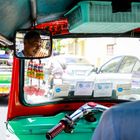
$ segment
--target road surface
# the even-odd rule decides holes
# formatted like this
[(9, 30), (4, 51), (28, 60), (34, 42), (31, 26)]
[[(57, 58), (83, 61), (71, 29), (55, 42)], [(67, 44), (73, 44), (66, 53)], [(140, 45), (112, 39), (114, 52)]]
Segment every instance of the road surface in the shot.
[(0, 140), (19, 140), (13, 136), (13, 135), (9, 133), (10, 132), (6, 130), (6, 123), (5, 125), (7, 115), (8, 103), (8, 99), (6, 98), (0, 98)]

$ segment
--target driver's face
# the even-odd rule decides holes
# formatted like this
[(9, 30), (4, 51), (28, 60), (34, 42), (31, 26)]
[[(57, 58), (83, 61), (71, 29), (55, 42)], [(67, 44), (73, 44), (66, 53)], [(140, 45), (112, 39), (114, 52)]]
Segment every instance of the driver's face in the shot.
[(41, 47), (41, 39), (31, 39), (30, 41), (26, 41), (25, 45), (24, 48), (25, 46), (24, 52), (26, 56), (35, 56), (37, 52), (38, 52)]

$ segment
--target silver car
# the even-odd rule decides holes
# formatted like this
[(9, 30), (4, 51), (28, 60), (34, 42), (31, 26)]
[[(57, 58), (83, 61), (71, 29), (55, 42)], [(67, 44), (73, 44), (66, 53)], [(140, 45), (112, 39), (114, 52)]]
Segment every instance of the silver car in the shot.
[(87, 75), (89, 73), (94, 69), (95, 69), (93, 65), (86, 59), (83, 57), (71, 55), (57, 55), (59, 56), (55, 56), (57, 61), (61, 64), (64, 69), (62, 77), (62, 83), (65, 84), (69, 84), (71, 85), (71, 89), (73, 89), (75, 86), (77, 81), (83, 81)]
[[(125, 55), (121, 55), (121, 56), (114, 57), (108, 61), (99, 68), (95, 74), (95, 72), (91, 72), (86, 79), (86, 81), (94, 81), (94, 92), (96, 95), (96, 92), (100, 92), (99, 89), (99, 88), (101, 89), (104, 85), (108, 86), (109, 84), (111, 89), (112, 87), (112, 91), (111, 91), (115, 98), (128, 99), (134, 100), (136, 99), (140, 99), (140, 95), (138, 93), (140, 90), (138, 87), (140, 87), (140, 56)], [(100, 94), (104, 94), (105, 96), (105, 93), (97, 93)], [(105, 90), (101, 90), (104, 92), (105, 92)]]

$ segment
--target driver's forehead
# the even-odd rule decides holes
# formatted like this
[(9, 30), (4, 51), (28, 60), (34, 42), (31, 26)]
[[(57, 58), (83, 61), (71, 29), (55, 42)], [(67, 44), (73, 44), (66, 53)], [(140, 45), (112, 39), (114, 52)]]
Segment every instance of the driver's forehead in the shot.
[(41, 41), (41, 39), (39, 38), (33, 38), (27, 41), (30, 43), (40, 43)]

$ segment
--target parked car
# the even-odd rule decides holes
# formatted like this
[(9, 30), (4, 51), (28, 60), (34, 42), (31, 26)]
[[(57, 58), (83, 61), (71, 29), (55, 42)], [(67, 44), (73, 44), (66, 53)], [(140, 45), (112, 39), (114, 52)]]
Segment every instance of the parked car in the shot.
[[(140, 95), (137, 95), (139, 89), (135, 90), (135, 84), (137, 83), (133, 83), (136, 81), (135, 76), (138, 72), (139, 73), (137, 78), (139, 78), (140, 80), (140, 56), (138, 55), (120, 55), (122, 56), (118, 56), (114, 57), (101, 66), (96, 72), (91, 72), (86, 79), (88, 81), (94, 81), (94, 85), (96, 85), (99, 84), (104, 84), (111, 83), (112, 85), (112, 92), (115, 91), (117, 98), (121, 98), (134, 100), (138, 100), (140, 99)], [(95, 86), (94, 87), (94, 92), (96, 92), (96, 90)]]
[(78, 81), (83, 81), (89, 72), (91, 72), (94, 68), (94, 67), (85, 57), (74, 55), (57, 55), (59, 56), (55, 56), (55, 60), (59, 62), (63, 69), (62, 82), (64, 84), (69, 84), (71, 85), (71, 89), (73, 89)]

